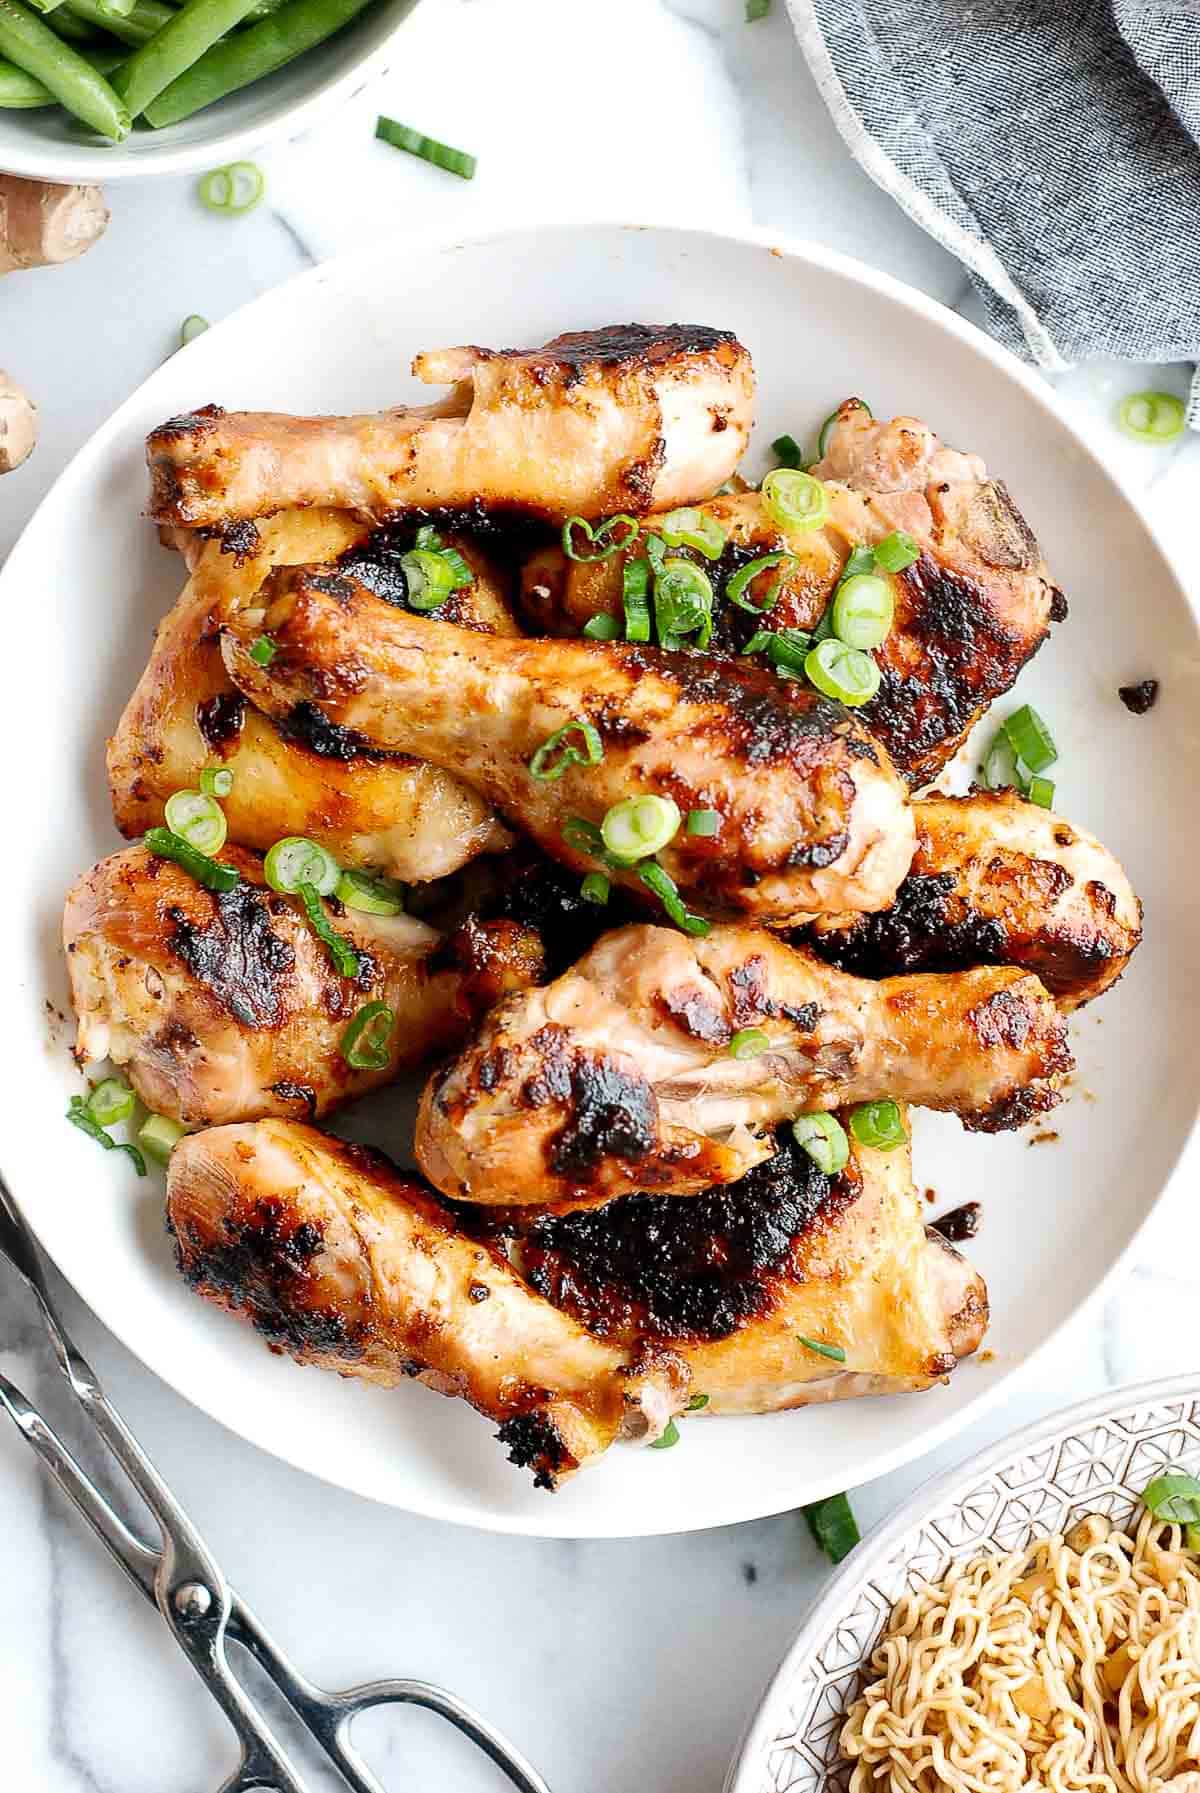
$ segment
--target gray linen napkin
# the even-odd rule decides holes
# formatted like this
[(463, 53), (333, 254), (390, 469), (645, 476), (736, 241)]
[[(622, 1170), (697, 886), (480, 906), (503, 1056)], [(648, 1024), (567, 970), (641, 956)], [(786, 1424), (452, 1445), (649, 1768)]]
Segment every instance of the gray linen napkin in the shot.
[[(867, 173), (969, 269), (996, 337), (1051, 371), (1094, 358), (1200, 362), (1200, 0), (804, 0), (786, 0), (804, 52), (841, 134)], [(1188, 422), (1200, 428), (1200, 375), (1194, 381)]]

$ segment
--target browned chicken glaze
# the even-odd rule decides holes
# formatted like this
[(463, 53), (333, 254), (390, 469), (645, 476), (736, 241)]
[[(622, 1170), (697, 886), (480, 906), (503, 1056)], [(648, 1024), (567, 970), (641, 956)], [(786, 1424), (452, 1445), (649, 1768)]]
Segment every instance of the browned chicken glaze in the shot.
[[(1072, 1062), (1065, 1023), (1036, 976), (1007, 967), (869, 981), (848, 977), (762, 930), (722, 925), (699, 941), (667, 928), (631, 926), (606, 935), (569, 971), (551, 984), (501, 1001), (461, 1053), (429, 1080), (417, 1115), (416, 1150), (421, 1169), (445, 1196), (489, 1204), (584, 1206), (635, 1190), (687, 1195), (738, 1179), (773, 1151), (769, 1128), (804, 1111), (891, 1097), (959, 1114), (969, 1128), (991, 1131), (1013, 1127), (1055, 1105)], [(737, 1059), (728, 1050), (735, 1034), (753, 1026), (766, 1031), (770, 1045), (757, 1056)]]
[[(231, 615), (222, 633), (226, 664), (237, 685), (261, 708), (278, 717), (305, 703), (381, 748), (420, 753), (468, 782), (557, 859), (586, 872), (596, 861), (563, 838), (564, 823), (574, 816), (598, 826), (610, 806), (643, 792), (671, 797), (684, 817), (693, 807), (718, 810), (723, 824), (712, 838), (678, 833), (659, 857), (688, 903), (780, 923), (796, 915), (887, 906), (908, 868), (915, 838), (905, 788), (882, 750), (844, 709), (760, 666), (625, 645), (487, 638), (393, 609), (352, 578), (311, 569), (278, 569), (252, 607)], [(594, 726), (604, 747), (599, 764), (576, 763), (555, 779), (535, 779), (529, 762), (556, 731), (584, 718)], [(276, 649), (267, 666), (257, 663), (249, 649), (264, 630)], [(628, 888), (643, 890), (635, 871), (611, 874)]]
[[(274, 1114), (315, 1118), (455, 1044), (499, 996), (541, 976), (541, 951), (537, 936), (509, 921), (464, 927), (449, 942), (410, 916), (385, 917), (329, 905), (333, 926), (359, 950), (361, 973), (355, 980), (339, 977), (296, 900), (267, 889), (257, 855), (227, 846), (221, 857), (240, 871), (243, 880), (228, 893), (212, 893), (172, 863), (133, 846), (101, 862), (75, 883), (66, 900), (63, 933), (78, 1029), (75, 1055), (82, 1061), (114, 1060), (148, 1108), (195, 1127)], [(396, 1014), (384, 1068), (353, 1070), (340, 1045), (357, 1010), (378, 999)]]
[[(716, 592), (714, 645), (740, 653), (761, 621), (722, 597), (730, 576), (755, 558), (781, 550), (795, 556), (766, 619), (771, 628), (813, 629), (824, 613), (852, 546), (876, 544), (897, 529), (908, 532), (922, 550), (919, 561), (891, 578), (896, 606), (893, 628), (876, 655), (883, 675), (879, 693), (857, 713), (915, 787), (928, 782), (953, 755), (989, 703), (1008, 689), (1065, 608), (1048, 575), (1035, 539), (1001, 484), (989, 479), (980, 458), (945, 449), (926, 425), (908, 417), (875, 424), (858, 400), (844, 404), (828, 434), (826, 456), (812, 471), (826, 482), (831, 512), (826, 526), (816, 531), (785, 530), (775, 523), (756, 490), (718, 497), (699, 508), (717, 520), (728, 536), (724, 554), (714, 565), (687, 548), (670, 550), (706, 567)], [(522, 603), (533, 627), (546, 634), (577, 634), (597, 612), (622, 613), (622, 566), (645, 549), (639, 540), (625, 553), (592, 563), (569, 561), (558, 546), (537, 551), (522, 570)], [(774, 567), (756, 576), (747, 594), (756, 605), (765, 603), (780, 571)], [(645, 532), (661, 527), (662, 517), (648, 517)]]
[(618, 511), (637, 513), (707, 497), (733, 472), (748, 442), (755, 382), (749, 355), (730, 333), (702, 326), (633, 324), (560, 335), (540, 349), (492, 351), (472, 346), (427, 352), (416, 357), (412, 374), (425, 383), (453, 387), (447, 398), (429, 407), (396, 409), (368, 416), (300, 418), (274, 413), (228, 413), (213, 405), (162, 424), (147, 440), (151, 517), (168, 524), (211, 525), (264, 515), (286, 506), (331, 505), (381, 519), (407, 509), (475, 507), (513, 509), (559, 522), (573, 514), (595, 517)]
[[(733, 1184), (681, 1203), (660, 1195), (629, 1195), (589, 1211), (536, 1219), (509, 1254), (535, 1289), (607, 1343), (671, 1350), (686, 1364), (706, 1415), (765, 1412), (856, 1396), (928, 1388), (979, 1346), (989, 1311), (984, 1282), (962, 1257), (924, 1225), (907, 1144), (887, 1153), (852, 1144), (851, 1160), (839, 1175), (827, 1178), (784, 1127), (772, 1155)], [(843, 1363), (819, 1354), (806, 1339), (844, 1351)]]
[[(346, 512), (286, 510), (249, 528), (236, 554), (223, 539), (204, 541), (195, 532), (177, 531), (192, 575), (176, 605), (159, 627), (150, 660), (108, 745), (108, 770), (115, 822), (130, 838), (163, 821), (163, 806), (174, 790), (194, 788), (205, 765), (225, 765), (234, 775), (233, 789), (223, 803), (231, 840), (264, 851), (280, 838), (299, 833), (319, 841), (345, 865), (377, 869), (406, 881), (424, 881), (450, 873), (479, 853), (500, 850), (511, 840), (479, 793), (423, 759), (378, 751), (305, 705), (273, 722), (249, 705), (227, 676), (217, 635), (222, 616), (253, 598), (270, 569), (318, 559), (354, 566), (356, 576), (386, 593), (396, 574), (392, 544)], [(441, 613), (459, 628), (512, 635), (518, 632), (495, 573), (476, 547), (457, 536), (448, 538), (470, 563), (475, 584), (454, 594)]]
[(213, 1129), (181, 1140), (169, 1163), (167, 1202), (181, 1273), (202, 1296), (248, 1319), (275, 1352), (389, 1387), (413, 1377), (442, 1393), (461, 1397), (500, 1425), (498, 1436), (515, 1461), (547, 1488), (601, 1453), (616, 1437), (655, 1438), (686, 1399), (687, 1371), (668, 1354), (601, 1341), (531, 1290), (494, 1247), (467, 1236), (418, 1178), (397, 1172), (382, 1155), (343, 1143), (296, 1122), (269, 1120)]
[(1036, 972), (1061, 1009), (1069, 1011), (1097, 997), (1121, 976), (1141, 938), (1141, 906), (1121, 865), (1092, 835), (1011, 791), (976, 791), (967, 796), (933, 798), (913, 804), (918, 846), (910, 871), (891, 908), (869, 916), (822, 917), (804, 932), (804, 939), (823, 959), (857, 975), (880, 977), (908, 971), (949, 971), (974, 965), (1006, 963)]

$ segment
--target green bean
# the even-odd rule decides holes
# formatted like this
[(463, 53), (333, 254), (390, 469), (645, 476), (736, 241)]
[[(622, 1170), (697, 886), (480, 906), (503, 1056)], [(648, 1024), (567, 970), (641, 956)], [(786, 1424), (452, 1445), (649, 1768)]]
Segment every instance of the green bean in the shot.
[[(31, 109), (59, 104), (54, 94), (42, 83), (7, 61), (0, 61), (0, 109)], [(103, 74), (107, 74), (125, 59), (122, 50), (97, 48), (83, 53), (86, 60)]]
[(138, 117), (161, 92), (196, 63), (207, 50), (243, 19), (255, 0), (188, 0), (157, 34), (131, 56), (114, 80), (114, 89), (125, 102), (132, 117)]
[(110, 141), (120, 141), (129, 133), (130, 123), (128, 112), (105, 78), (74, 49), (62, 40), (19, 0), (0, 0), (0, 56), (9, 59), (20, 69), (39, 80), (72, 114)]
[(55, 33), (61, 37), (73, 42), (95, 44), (99, 41), (99, 35), (93, 27), (74, 15), (66, 3), (58, 8), (54, 24)]
[(368, 5), (372, 0), (288, 0), (275, 14), (215, 45), (173, 83), (145, 111), (144, 118), (156, 128), (179, 122), (206, 106), (270, 74), (333, 35)]
[(159, 0), (136, 0), (127, 16), (117, 14), (101, 0), (64, 0), (62, 11), (90, 25), (97, 25), (123, 42), (136, 48), (147, 42), (175, 15), (173, 9)]

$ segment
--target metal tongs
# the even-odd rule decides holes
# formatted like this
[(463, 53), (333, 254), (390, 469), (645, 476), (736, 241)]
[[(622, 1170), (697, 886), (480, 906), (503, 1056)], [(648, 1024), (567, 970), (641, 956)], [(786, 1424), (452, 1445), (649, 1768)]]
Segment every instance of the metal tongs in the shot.
[(150, 1547), (129, 1529), (52, 1428), (9, 1380), (0, 1375), (0, 1402), (119, 1565), (159, 1611), (173, 1637), (230, 1722), (241, 1742), (241, 1762), (218, 1793), (309, 1793), (309, 1788), (228, 1663), (227, 1644), (236, 1643), (260, 1664), (304, 1730), (313, 1738), (353, 1793), (385, 1793), (350, 1741), (352, 1719), (366, 1710), (388, 1704), (415, 1705), (438, 1713), (466, 1736), (498, 1766), (521, 1793), (550, 1793), (545, 1783), (524, 1757), (467, 1704), (440, 1688), (414, 1679), (388, 1679), (331, 1694), (301, 1676), (226, 1580), (215, 1559), (103, 1391), (93, 1370), (70, 1340), (54, 1307), (33, 1237), (4, 1181), (0, 1176), (0, 1256), (6, 1257), (34, 1293), (60, 1365), (78, 1404), (159, 1525), (160, 1543)]

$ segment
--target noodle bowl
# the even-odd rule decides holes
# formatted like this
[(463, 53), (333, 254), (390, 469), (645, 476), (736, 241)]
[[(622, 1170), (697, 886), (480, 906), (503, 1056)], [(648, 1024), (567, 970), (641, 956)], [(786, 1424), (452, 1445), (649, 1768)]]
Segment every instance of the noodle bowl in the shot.
[(1147, 1510), (1133, 1536), (1096, 1515), (1083, 1520), (1067, 1534), (1036, 1540), (1026, 1551), (972, 1558), (900, 1599), (869, 1663), (870, 1682), (851, 1707), (839, 1738), (842, 1754), (854, 1764), (850, 1793), (1012, 1793), (1031, 1787), (1055, 1793), (1200, 1793), (1200, 1573), (1179, 1525), (1165, 1525)]

